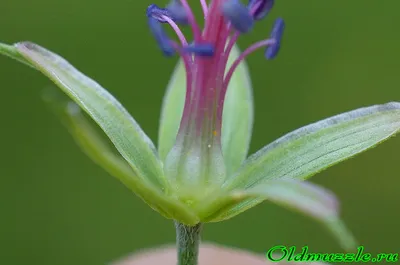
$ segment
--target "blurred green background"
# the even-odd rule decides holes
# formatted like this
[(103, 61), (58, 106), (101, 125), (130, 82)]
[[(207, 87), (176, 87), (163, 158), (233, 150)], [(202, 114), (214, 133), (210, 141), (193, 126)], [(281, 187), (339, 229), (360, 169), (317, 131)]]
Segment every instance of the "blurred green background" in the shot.
[[(52, 83), (40, 74), (5, 57), (0, 57), (0, 76), (1, 96), (0, 113), (1, 127), (0, 228), (0, 264), (81, 265), (104, 264), (138, 249), (173, 242), (175, 233), (172, 222), (159, 216), (132, 194), (119, 182), (105, 173), (82, 154), (60, 123), (40, 99), (40, 91)], [(242, 48), (268, 35), (273, 19), (280, 16), (286, 19), (287, 25), (282, 51), (275, 61), (265, 61), (261, 52), (248, 58), (254, 85), (256, 113), (252, 152), (280, 136), (296, 128), (329, 116), (360, 107), (400, 99), (400, 71), (399, 1), (347, 0), (315, 0), (301, 1), (279, 1), (268, 19), (259, 23), (253, 33), (240, 39), (239, 43)], [(0, 40), (9, 44), (28, 39), (60, 54), (85, 73), (97, 80), (124, 104), (152, 139), (156, 140), (161, 99), (177, 58), (167, 59), (161, 55), (147, 29), (145, 10), (150, 1), (48, 0), (1, 0)], [(368, 252), (400, 252), (399, 205), (400, 138), (397, 137), (372, 150), (334, 167), (315, 176), (312, 181), (333, 190), (342, 201), (342, 217)], [(328, 232), (314, 221), (268, 203), (265, 203), (229, 221), (205, 226), (203, 239), (263, 253), (275, 244), (303, 246), (308, 244), (313, 252), (322, 251), (336, 252), (341, 250)], [(157, 4), (164, 5), (167, 0), (158, 0)]]

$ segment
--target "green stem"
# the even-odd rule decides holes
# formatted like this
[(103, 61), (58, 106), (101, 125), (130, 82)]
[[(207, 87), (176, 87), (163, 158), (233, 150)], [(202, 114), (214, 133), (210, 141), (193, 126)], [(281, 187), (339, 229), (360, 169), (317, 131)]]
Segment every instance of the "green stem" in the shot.
[(198, 265), (198, 253), (200, 238), (200, 234), (202, 226), (200, 223), (194, 226), (187, 226), (176, 221), (175, 220), (176, 234), (177, 245), (178, 255), (178, 265)]

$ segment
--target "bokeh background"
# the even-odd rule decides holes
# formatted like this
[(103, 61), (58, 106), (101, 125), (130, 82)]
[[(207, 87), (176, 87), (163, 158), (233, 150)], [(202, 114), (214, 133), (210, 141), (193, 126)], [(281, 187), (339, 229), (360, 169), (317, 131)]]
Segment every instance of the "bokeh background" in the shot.
[[(4, 57), (0, 57), (0, 76), (1, 98), (0, 110), (1, 162), (0, 191), (0, 264), (81, 265), (105, 264), (138, 249), (174, 242), (174, 230), (172, 222), (161, 217), (132, 194), (125, 187), (94, 164), (76, 147), (66, 130), (40, 99), (40, 91), (52, 84), (45, 77), (25, 66)], [(318, 0), (296, 1), (279, 1), (268, 19), (259, 23), (253, 33), (240, 39), (239, 44), (244, 47), (268, 35), (273, 19), (280, 16), (286, 19), (287, 25), (282, 51), (275, 61), (266, 61), (260, 52), (248, 58), (254, 85), (256, 116), (251, 152), (255, 151), (276, 138), (296, 128), (329, 116), (360, 107), (400, 99), (400, 71), (399, 1), (347, 0), (324, 1)], [(170, 74), (177, 60), (164, 58), (149, 33), (145, 17), (145, 10), (150, 1), (48, 0), (1, 0), (0, 29), (0, 40), (7, 43), (30, 40), (61, 54), (82, 71), (97, 80), (117, 97), (127, 107), (151, 138), (156, 141), (161, 100)], [(333, 190), (342, 201), (342, 217), (368, 252), (400, 252), (399, 205), (400, 138), (397, 137), (372, 150), (314, 176), (312, 181)], [(328, 232), (312, 220), (268, 203), (265, 203), (229, 221), (205, 226), (203, 239), (262, 253), (277, 244), (301, 247), (308, 244), (313, 252), (322, 251), (335, 252), (342, 251)], [(157, 0), (160, 5), (166, 4), (167, 0)], [(198, 12), (198, 1), (192, 0)]]

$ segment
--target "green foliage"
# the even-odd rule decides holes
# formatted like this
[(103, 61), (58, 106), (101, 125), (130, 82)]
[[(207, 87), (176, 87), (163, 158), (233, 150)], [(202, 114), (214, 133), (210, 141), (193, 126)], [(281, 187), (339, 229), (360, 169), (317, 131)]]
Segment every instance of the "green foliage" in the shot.
[[(229, 89), (223, 115), (222, 144), (225, 164), (227, 169), (227, 179), (220, 187), (197, 201), (188, 203), (174, 193), (165, 175), (163, 161), (174, 143), (183, 107), (183, 96), (185, 87), (182, 66), (178, 64), (168, 88), (164, 101), (159, 136), (159, 148), (158, 153), (151, 141), (131, 116), (116, 99), (97, 83), (84, 75), (59, 56), (37, 45), (30, 43), (19, 43), (13, 46), (0, 44), (0, 52), (40, 71), (56, 84), (72, 101), (63, 99), (53, 94), (47, 94), (46, 100), (60, 117), (81, 149), (95, 162), (117, 178), (163, 216), (174, 219), (185, 225), (195, 225), (201, 222), (216, 222), (231, 218), (265, 200), (269, 200), (285, 207), (305, 213), (323, 223), (339, 240), (344, 248), (350, 249), (356, 243), (339, 218), (338, 203), (334, 195), (317, 186), (301, 181), (337, 163), (373, 147), (397, 133), (400, 128), (400, 103), (396, 102), (364, 108), (338, 115), (301, 128), (286, 135), (266, 146), (243, 162), (247, 154), (251, 134), (253, 118), (253, 107), (251, 87), (247, 71), (244, 65), (237, 72)], [(113, 144), (117, 152), (106, 143), (86, 119), (81, 110), (94, 120)], [(237, 49), (232, 57), (237, 57)]]

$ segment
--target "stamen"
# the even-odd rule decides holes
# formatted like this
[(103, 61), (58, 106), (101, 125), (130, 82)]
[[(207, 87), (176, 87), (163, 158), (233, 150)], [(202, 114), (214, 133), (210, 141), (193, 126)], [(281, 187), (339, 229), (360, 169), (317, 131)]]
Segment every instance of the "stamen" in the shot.
[(281, 44), (281, 40), (285, 26), (284, 20), (280, 18), (279, 18), (275, 20), (273, 28), (271, 33), (270, 38), (275, 40), (275, 43), (266, 49), (265, 55), (268, 60), (275, 58), (280, 49)]
[(182, 5), (179, 0), (173, 0), (167, 7), (166, 9), (169, 11), (174, 21), (176, 21), (181, 24), (185, 24), (184, 25), (188, 24), (188, 15), (185, 9)]
[[(183, 115), (181, 122), (181, 124), (185, 124), (186, 123), (188, 118), (189, 118), (189, 110), (191, 106), (190, 102), (191, 102), (192, 91), (193, 75), (193, 61), (191, 57), (183, 51), (181, 47), (176, 43), (172, 42), (172, 45), (179, 54), (181, 57), (184, 64), (185, 69), (186, 73), (186, 91), (184, 108)], [(180, 126), (181, 129), (184, 126)]]
[(177, 34), (178, 38), (183, 46), (187, 45), (187, 41), (184, 35), (178, 26), (173, 20), (166, 16), (162, 16), (162, 20), (163, 18), (171, 27), (175, 32)]
[(148, 23), (151, 31), (158, 45), (163, 52), (165, 56), (171, 56), (175, 53), (175, 49), (174, 48), (171, 44), (171, 40), (169, 39), (162, 26), (158, 20), (152, 17), (148, 17)]
[[(229, 56), (240, 35), (251, 30), (256, 20), (264, 18), (272, 8), (275, 0), (248, 0), (248, 5), (243, 5), (240, 0), (200, 0), (205, 19), (205, 30), (201, 31), (187, 0), (172, 0), (166, 8), (161, 8), (155, 5), (150, 5), (147, 10), (148, 21), (151, 31), (155, 38), (158, 45), (166, 56), (171, 56), (176, 52), (181, 56), (186, 72), (186, 98), (181, 122), (179, 135), (195, 133), (205, 139), (218, 141), (222, 125), (222, 115), (225, 96), (233, 75), (239, 65), (248, 55), (265, 46), (265, 58), (274, 59), (280, 49), (283, 32), (285, 25), (282, 19), (277, 19), (272, 29), (269, 39), (255, 43), (238, 56), (231, 66), (227, 69)], [(194, 36), (193, 43), (188, 44), (184, 35), (178, 26), (181, 23), (190, 25)], [(181, 44), (171, 40), (163, 29), (162, 23), (168, 23), (175, 32)]]
[(248, 6), (252, 13), (255, 20), (260, 20), (264, 18), (269, 12), (272, 8), (274, 4), (274, 0), (249, 0), (249, 2)]
[(225, 50), (225, 56), (226, 62), (228, 58), (230, 54), (230, 53), (232, 50), (240, 35), (241, 34), (237, 31), (235, 32), (234, 32), (232, 36), (230, 38), (228, 42), (227, 46)]
[(208, 11), (208, 6), (206, 0), (200, 0), (200, 1), (202, 8), (204, 16), (204, 18), (206, 18)]
[(226, 75), (224, 79), (224, 81), (220, 96), (220, 100), (223, 101), (229, 83), (232, 77), (234, 72), (241, 62), (250, 54), (263, 47), (273, 46), (276, 42), (274, 39), (269, 39), (261, 41), (260, 41), (252, 45), (243, 52), (233, 63)]
[(254, 22), (254, 20), (247, 7), (242, 4), (241, 4), (239, 0), (226, 0), (222, 5), (222, 11), (223, 15), (227, 18), (235, 29), (242, 33), (246, 33), (250, 31), (252, 29)]
[(186, 52), (191, 53), (193, 53), (200, 56), (205, 56), (210, 57), (214, 55), (215, 50), (213, 45), (204, 43), (202, 44), (190, 45), (183, 48)]
[(172, 17), (168, 9), (161, 8), (154, 4), (150, 4), (152, 5), (149, 5), (146, 11), (146, 15), (147, 17), (151, 17), (157, 20), (158, 22), (163, 23), (167, 23), (167, 21), (163, 18), (166, 17)]
[(188, 0), (181, 0), (180, 1), (182, 5), (187, 14), (188, 22), (191, 26), (193, 33), (194, 38), (196, 42), (201, 42), (201, 31), (196, 21), (193, 13), (187, 1)]
[[(254, 20), (259, 20), (265, 17), (269, 12), (272, 8), (274, 3), (274, 0), (249, 0), (248, 9), (249, 7), (250, 13), (254, 18)], [(235, 31), (229, 40), (225, 50), (224, 56), (223, 60), (226, 64), (229, 58), (229, 56), (232, 50), (240, 35), (239, 31)], [(228, 26), (230, 27), (230, 23)]]

